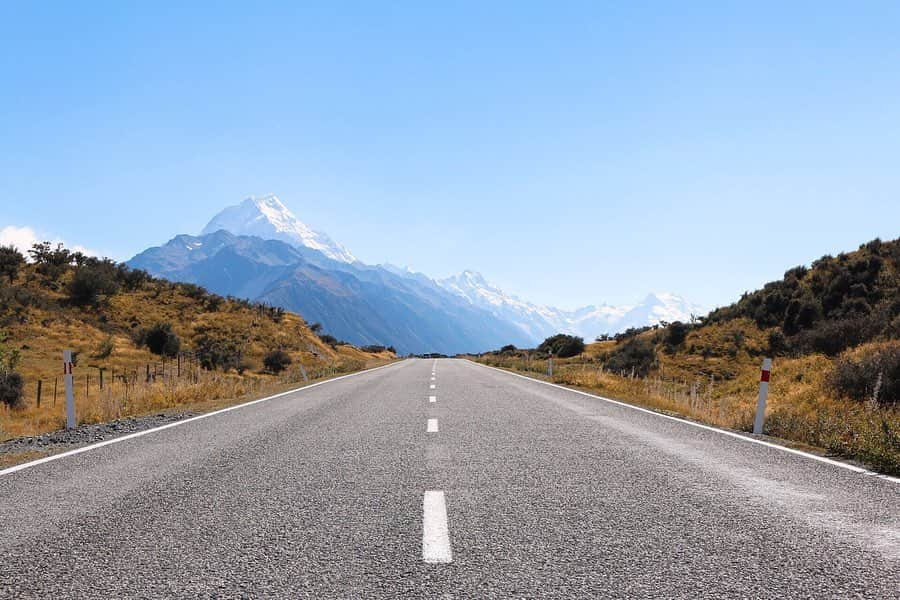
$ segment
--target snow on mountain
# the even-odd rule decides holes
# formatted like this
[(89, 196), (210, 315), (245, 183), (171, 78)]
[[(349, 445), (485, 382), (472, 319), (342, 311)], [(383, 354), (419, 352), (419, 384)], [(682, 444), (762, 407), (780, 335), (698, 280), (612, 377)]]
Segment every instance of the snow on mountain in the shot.
[[(571, 311), (531, 303), (506, 293), (476, 271), (468, 270), (446, 279), (434, 280), (409, 268), (386, 264), (370, 267), (362, 264), (344, 247), (330, 239), (326, 234), (315, 231), (302, 222), (274, 194), (260, 197), (249, 197), (239, 204), (225, 208), (208, 223), (201, 235), (207, 235), (223, 230), (238, 236), (249, 236), (285, 242), (296, 248), (312, 249), (331, 259), (374, 272), (378, 270), (415, 282), (420, 290), (432, 290), (436, 293), (450, 292), (452, 298), (460, 298), (475, 309), (486, 311), (501, 321), (512, 326), (509, 331), (520, 331), (523, 337), (536, 343), (551, 335), (562, 332), (581, 336), (590, 341), (604, 333), (613, 334), (630, 328), (656, 324), (662, 321), (688, 321), (692, 314), (701, 315), (707, 313), (704, 309), (670, 293), (651, 293), (637, 305), (618, 307), (605, 304), (587, 306)], [(200, 242), (194, 240), (185, 249), (190, 253), (202, 253)]]
[(703, 315), (708, 311), (672, 293), (660, 293), (650, 294), (636, 306), (616, 307), (605, 304), (598, 306), (587, 306), (571, 311), (531, 303), (505, 293), (496, 286), (486, 281), (482, 275), (468, 269), (459, 275), (436, 281), (439, 286), (466, 299), (475, 306), (489, 310), (497, 316), (513, 323), (536, 342), (556, 333), (565, 333), (582, 336), (587, 340), (592, 340), (599, 335), (606, 333), (613, 334), (630, 328), (657, 324), (662, 321), (689, 321), (692, 315)]
[(347, 263), (354, 263), (358, 260), (344, 247), (330, 239), (326, 234), (314, 231), (295, 216), (281, 201), (275, 194), (258, 197), (250, 196), (239, 204), (225, 208), (208, 223), (200, 235), (205, 235), (224, 230), (236, 235), (246, 235), (283, 241), (296, 247), (304, 247), (316, 250), (334, 260)]

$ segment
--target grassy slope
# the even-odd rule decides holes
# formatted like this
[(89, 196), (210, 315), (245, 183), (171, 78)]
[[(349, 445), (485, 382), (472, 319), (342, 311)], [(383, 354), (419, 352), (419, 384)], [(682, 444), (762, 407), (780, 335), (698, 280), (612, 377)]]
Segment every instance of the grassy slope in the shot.
[[(862, 246), (859, 251), (815, 262), (790, 293), (812, 295), (823, 300), (818, 307), (834, 305), (830, 314), (826, 308), (814, 324), (787, 339), (790, 347), (775, 357), (768, 403), (766, 433), (796, 444), (825, 449), (829, 453), (865, 462), (884, 472), (900, 475), (900, 408), (894, 404), (841, 397), (828, 380), (842, 357), (861, 355), (881, 347), (897, 345), (895, 309), (899, 306), (897, 257), (900, 253), (900, 240)], [(785, 282), (777, 282), (765, 290), (745, 296), (740, 302), (719, 311), (703, 325), (692, 327), (682, 345), (669, 349), (665, 342), (667, 329), (644, 331), (625, 339), (590, 344), (583, 355), (569, 359), (555, 359), (554, 380), (724, 427), (746, 431), (752, 430), (762, 357), (770, 353), (770, 333), (783, 331), (780, 320), (785, 313), (766, 314), (755, 308)], [(876, 251), (885, 259), (879, 274), (867, 287), (870, 293), (868, 313), (852, 312), (854, 299), (850, 292), (834, 292), (839, 287), (831, 283), (844, 267), (869, 261)], [(646, 377), (632, 377), (629, 369), (610, 372), (606, 364), (629, 340), (638, 339), (654, 349), (655, 359)], [(819, 332), (840, 336), (862, 323), (870, 332), (867, 338), (830, 357), (810, 344), (810, 334)], [(523, 353), (493, 354), (482, 356), (480, 360), (489, 364), (540, 374), (547, 371), (547, 360), (525, 360)]]
[[(61, 350), (68, 347), (79, 353), (75, 387), (79, 422), (97, 422), (125, 416), (143, 414), (167, 408), (209, 408), (279, 390), (302, 381), (297, 363), (302, 363), (312, 378), (383, 364), (395, 358), (392, 353), (367, 353), (346, 344), (333, 347), (323, 344), (298, 315), (286, 312), (280, 319), (241, 302), (226, 300), (215, 310), (210, 310), (207, 303), (189, 295), (191, 290), (156, 279), (134, 292), (118, 292), (102, 308), (70, 306), (64, 293), (45, 286), (29, 264), (11, 286), (4, 281), (5, 288), (20, 298), (26, 294), (32, 298), (25, 307), (21, 302), (8, 303), (3, 326), (9, 335), (7, 346), (21, 351), (21, 361), (17, 370), (25, 377), (25, 409), (18, 410), (0, 409), (0, 439), (43, 432), (63, 427), (65, 422), (62, 395)], [(157, 373), (163, 370), (162, 359), (132, 342), (135, 331), (158, 322), (169, 322), (187, 347), (200, 332), (243, 341), (242, 360), (248, 367), (243, 374), (201, 371), (184, 365), (179, 379), (176, 364), (171, 358), (165, 368), (168, 377), (159, 376), (151, 386), (144, 383), (147, 364)], [(263, 373), (263, 356), (274, 347), (288, 351), (294, 362), (287, 372), (279, 376)], [(126, 387), (120, 382), (111, 382), (112, 372), (137, 374), (138, 385)], [(107, 358), (96, 357), (102, 342), (111, 337), (115, 349)], [(37, 380), (43, 379), (42, 407), (36, 407)], [(99, 368), (105, 368), (105, 391), (99, 391)], [(54, 378), (59, 386), (57, 402), (53, 403)], [(86, 376), (90, 376), (90, 389), (85, 395)]]

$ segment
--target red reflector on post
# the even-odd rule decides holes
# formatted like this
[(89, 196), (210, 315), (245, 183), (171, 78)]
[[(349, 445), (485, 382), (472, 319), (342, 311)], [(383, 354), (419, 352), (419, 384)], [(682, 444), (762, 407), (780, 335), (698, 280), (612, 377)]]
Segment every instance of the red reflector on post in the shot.
[(770, 372), (768, 371), (762, 371), (761, 374), (761, 382), (769, 382), (770, 378)]

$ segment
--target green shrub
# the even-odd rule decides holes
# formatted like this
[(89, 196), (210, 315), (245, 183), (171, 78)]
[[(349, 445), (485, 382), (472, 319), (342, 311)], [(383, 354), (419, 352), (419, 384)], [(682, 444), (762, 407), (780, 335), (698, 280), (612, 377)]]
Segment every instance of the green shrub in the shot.
[(10, 245), (6, 246), (0, 246), (0, 277), (6, 277), (11, 285), (18, 274), (20, 268), (24, 265), (25, 261), (24, 256), (14, 247)]
[(629, 372), (634, 369), (635, 374), (642, 377), (647, 375), (656, 362), (656, 353), (652, 341), (639, 337), (635, 337), (617, 345), (607, 356), (604, 362), (604, 367), (613, 372)]
[(24, 384), (22, 376), (17, 372), (13, 371), (9, 371), (4, 373), (0, 373), (0, 403), (14, 409), (22, 408), (23, 404), (23, 390)]
[(196, 300), (204, 300), (209, 293), (204, 287), (192, 283), (182, 282), (177, 284), (179, 291), (189, 298)]
[(263, 359), (263, 363), (267, 371), (277, 374), (283, 371), (292, 364), (292, 359), (288, 353), (280, 349), (268, 352)]
[(77, 268), (68, 286), (69, 299), (76, 305), (96, 305), (118, 292), (119, 284), (117, 279), (118, 271), (117, 265), (113, 261), (106, 259), (102, 260), (90, 259), (86, 263)]
[(112, 336), (106, 336), (100, 343), (92, 355), (93, 358), (100, 359), (105, 359), (112, 355), (115, 348), (114, 340)]
[(783, 332), (779, 329), (772, 329), (768, 335), (768, 352), (770, 356), (778, 356), (787, 353), (789, 349), (789, 345)]
[(344, 344), (335, 337), (329, 334), (322, 333), (318, 335), (319, 339), (324, 343), (334, 348), (338, 345)]
[(124, 264), (120, 264), (117, 268), (117, 279), (126, 290), (132, 291), (137, 290), (143, 287), (145, 283), (152, 281), (153, 279), (147, 272), (139, 269), (132, 269)]
[(143, 333), (143, 342), (152, 353), (162, 356), (176, 356), (179, 352), (181, 348), (181, 342), (179, 337), (173, 332), (171, 324), (167, 323), (157, 323)]
[(8, 335), (5, 331), (0, 331), (0, 402), (11, 408), (19, 408), (22, 406), (23, 386), (24, 384), (22, 376), (15, 370), (18, 364), (20, 357), (19, 351), (8, 347), (6, 343)]
[(546, 338), (537, 348), (538, 352), (545, 353), (551, 352), (557, 357), (564, 358), (576, 356), (584, 352), (585, 346), (583, 338), (564, 334), (559, 334)]
[(194, 340), (198, 362), (204, 369), (209, 370), (237, 368), (241, 364), (240, 347), (234, 340), (207, 334), (203, 334)]
[(829, 356), (835, 356), (847, 349), (858, 345), (873, 338), (878, 333), (872, 329), (874, 324), (870, 318), (860, 317), (829, 321), (822, 321), (812, 328), (802, 331), (792, 338), (792, 345), (803, 353), (816, 352), (823, 353)]
[(666, 327), (665, 342), (670, 351), (673, 351), (684, 343), (691, 328), (689, 325), (679, 321), (675, 321)]
[(60, 243), (54, 249), (49, 242), (41, 242), (33, 245), (29, 253), (36, 266), (36, 271), (50, 281), (56, 281), (69, 267), (73, 262), (75, 256)]
[(830, 379), (831, 386), (840, 394), (856, 400), (873, 400), (882, 405), (895, 405), (900, 403), (900, 344), (892, 342), (843, 356), (836, 360)]

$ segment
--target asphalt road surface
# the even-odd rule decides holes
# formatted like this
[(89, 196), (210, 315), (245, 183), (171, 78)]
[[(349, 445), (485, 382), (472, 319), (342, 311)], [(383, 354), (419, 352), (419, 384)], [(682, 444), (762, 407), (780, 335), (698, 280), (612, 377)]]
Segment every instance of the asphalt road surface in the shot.
[(410, 360), (0, 475), (0, 598), (240, 597), (325, 598), (618, 597), (683, 597), (896, 598), (900, 593), (900, 483), (834, 465), (458, 360)]

